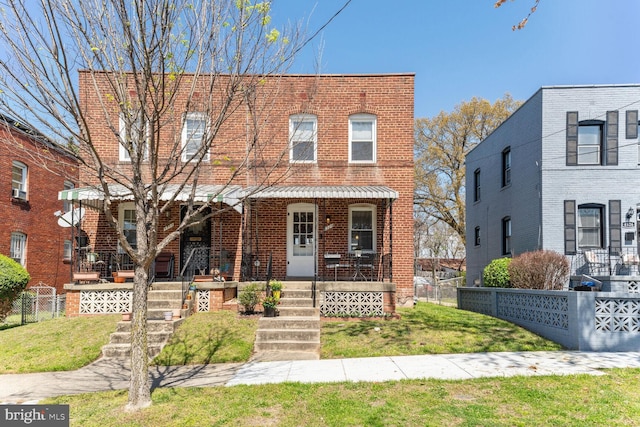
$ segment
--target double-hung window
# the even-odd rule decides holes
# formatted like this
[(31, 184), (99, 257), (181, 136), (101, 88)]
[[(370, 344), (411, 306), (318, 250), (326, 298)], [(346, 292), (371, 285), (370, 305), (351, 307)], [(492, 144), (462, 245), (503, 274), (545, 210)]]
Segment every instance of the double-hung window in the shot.
[(290, 141), (290, 162), (298, 162), (311, 163), (316, 161), (317, 141), (317, 116), (300, 114), (296, 115), (290, 117), (289, 129)]
[(506, 217), (502, 219), (502, 255), (511, 255), (512, 247), (511, 243), (512, 231), (511, 217)]
[(603, 222), (604, 206), (596, 204), (585, 204), (578, 206), (577, 229), (578, 247), (582, 249), (595, 248), (603, 248), (603, 235), (604, 231)]
[(481, 240), (480, 227), (475, 227), (474, 232), (474, 245), (476, 246), (480, 246), (481, 242)]
[(511, 184), (511, 151), (510, 147), (509, 147), (502, 151), (502, 188)]
[(27, 238), (26, 234), (19, 232), (11, 232), (10, 253), (10, 257), (15, 261), (23, 266), (27, 265), (26, 264), (26, 248)]
[(182, 161), (187, 162), (195, 159), (197, 160), (201, 154), (203, 161), (209, 161), (209, 152), (201, 153), (207, 137), (207, 125), (208, 127), (207, 117), (205, 113), (196, 112), (186, 113), (183, 126), (182, 135)]
[(17, 161), (12, 161), (12, 196), (15, 198), (26, 199), (27, 191), (27, 179), (28, 167), (24, 164)]
[(587, 120), (579, 123), (578, 130), (578, 165), (600, 165), (602, 161), (603, 122), (598, 120)]
[[(73, 208), (73, 200), (63, 200), (63, 212), (68, 212), (72, 210)], [(64, 184), (64, 190), (70, 190), (74, 188), (74, 184), (73, 183), (69, 181), (65, 181)]]
[(150, 134), (149, 133), (149, 124), (144, 121), (142, 116), (138, 116), (137, 118), (128, 118), (122, 113), (119, 118), (119, 161), (131, 162), (130, 150), (135, 153), (138, 149), (139, 144), (144, 144), (143, 148), (143, 160), (147, 160), (149, 152), (148, 147)]
[(368, 114), (356, 114), (349, 117), (349, 162), (356, 163), (376, 163), (376, 116)]
[(133, 249), (137, 249), (137, 236), (136, 217), (136, 213), (134, 204), (129, 202), (119, 204), (119, 211), (118, 216), (120, 227), (127, 241)]
[(376, 244), (375, 228), (376, 220), (376, 210), (374, 205), (355, 205), (349, 207), (349, 247), (351, 252), (357, 249), (367, 252), (375, 252)]

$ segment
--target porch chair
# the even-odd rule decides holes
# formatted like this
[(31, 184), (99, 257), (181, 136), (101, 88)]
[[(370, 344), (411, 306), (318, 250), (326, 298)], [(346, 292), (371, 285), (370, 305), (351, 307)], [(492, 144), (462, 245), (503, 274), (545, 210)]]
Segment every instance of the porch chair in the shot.
[(598, 272), (602, 269), (605, 269), (608, 275), (609, 264), (604, 262), (599, 261), (597, 255), (595, 251), (584, 251), (584, 257), (587, 265), (588, 271), (592, 274)]
[(632, 267), (635, 267), (635, 272), (637, 275), (638, 271), (638, 267), (640, 263), (640, 259), (638, 255), (633, 253), (626, 253), (622, 255), (621, 259), (623, 267), (627, 268), (629, 273), (632, 273)]
[(155, 278), (162, 278), (173, 279), (173, 271), (174, 257), (173, 253), (169, 252), (160, 252), (155, 260)]
[(374, 253), (365, 253), (363, 252), (361, 256), (360, 263), (360, 270), (369, 270), (369, 280), (373, 280), (375, 268), (375, 264), (376, 254)]
[(328, 253), (324, 255), (325, 263), (325, 269), (334, 271), (334, 281), (337, 281), (337, 272), (339, 268), (349, 268), (349, 264), (341, 264), (340, 262), (341, 258), (341, 254), (330, 254)]

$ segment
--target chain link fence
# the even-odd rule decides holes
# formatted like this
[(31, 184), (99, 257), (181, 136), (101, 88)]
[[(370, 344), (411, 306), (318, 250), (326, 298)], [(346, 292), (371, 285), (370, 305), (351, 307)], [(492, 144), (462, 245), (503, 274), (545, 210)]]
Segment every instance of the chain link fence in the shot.
[(440, 305), (457, 306), (457, 287), (462, 286), (464, 282), (463, 276), (454, 278), (442, 280), (435, 280), (434, 284), (432, 278), (428, 279), (421, 278), (421, 280), (414, 279), (414, 290), (417, 300), (440, 304)]
[(38, 285), (27, 289), (13, 302), (12, 310), (7, 316), (4, 321), (4, 325), (21, 325), (52, 319), (59, 317), (64, 316), (66, 303), (66, 295), (58, 295), (55, 288), (44, 284), (41, 281)]

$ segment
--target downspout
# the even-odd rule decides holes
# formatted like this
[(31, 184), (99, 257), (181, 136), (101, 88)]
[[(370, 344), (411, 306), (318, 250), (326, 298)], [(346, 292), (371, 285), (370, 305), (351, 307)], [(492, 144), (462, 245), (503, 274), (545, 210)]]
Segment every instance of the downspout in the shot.
[(390, 235), (389, 242), (389, 251), (390, 255), (389, 264), (389, 274), (390, 282), (394, 283), (393, 282), (393, 225), (393, 199), (389, 199), (389, 218), (390, 230), (389, 237)]

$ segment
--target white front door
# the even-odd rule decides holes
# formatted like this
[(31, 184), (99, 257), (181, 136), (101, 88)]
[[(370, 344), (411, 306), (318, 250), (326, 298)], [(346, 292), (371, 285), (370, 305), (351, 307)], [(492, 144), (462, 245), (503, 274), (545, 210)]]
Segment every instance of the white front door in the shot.
[(315, 205), (307, 203), (290, 204), (287, 209), (287, 276), (298, 277), (313, 277), (315, 270), (316, 220), (315, 215), (316, 209)]

